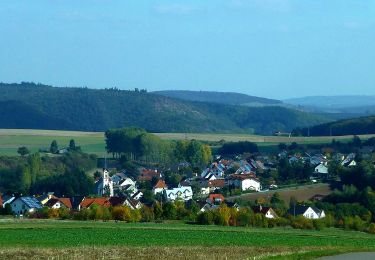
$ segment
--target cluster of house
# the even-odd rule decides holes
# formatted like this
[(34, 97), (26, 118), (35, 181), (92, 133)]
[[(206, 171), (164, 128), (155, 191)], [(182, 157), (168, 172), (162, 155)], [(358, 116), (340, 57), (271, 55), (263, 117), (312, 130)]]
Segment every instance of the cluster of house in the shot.
[(39, 196), (23, 196), (19, 197), (9, 196), (0, 196), (0, 206), (4, 207), (9, 204), (13, 214), (18, 216), (23, 215), (27, 213), (32, 213), (37, 211), (45, 207), (53, 209), (57, 209), (64, 208), (70, 210), (79, 211), (85, 208), (89, 208), (94, 205), (102, 206), (104, 207), (127, 206), (133, 209), (139, 209), (143, 206), (140, 202), (126, 197), (96, 197), (74, 196), (70, 198), (60, 197), (53, 196), (53, 192)]
[[(23, 196), (17, 198), (13, 196), (0, 196), (0, 207), (4, 207), (9, 204), (14, 215), (21, 216), (25, 214), (35, 212), (45, 207), (56, 209), (64, 208), (70, 210), (79, 211), (85, 208), (89, 208), (94, 205), (105, 207), (126, 206), (132, 209), (140, 209), (143, 205), (138, 201), (133, 200), (126, 197), (93, 197), (76, 196), (69, 198), (60, 198), (53, 195), (53, 192), (36, 197), (32, 196)], [(210, 211), (216, 209), (224, 203), (224, 204), (239, 211), (240, 207), (237, 203), (226, 201), (223, 195), (219, 194), (210, 194), (205, 201), (200, 201), (200, 212)], [(317, 219), (325, 217), (325, 213), (315, 207), (302, 205), (296, 205), (288, 211), (289, 214), (295, 216), (301, 215), (309, 219)], [(279, 217), (272, 208), (259, 205), (257, 206), (253, 206), (252, 209), (255, 214), (259, 213), (270, 219), (275, 219)], [(185, 203), (189, 203), (193, 200), (190, 200)]]
[[(144, 206), (141, 202), (144, 193), (139, 189), (138, 182), (153, 182), (152, 193), (161, 197), (166, 201), (182, 200), (188, 203), (193, 200), (193, 186), (196, 193), (195, 199), (200, 203), (201, 212), (215, 209), (224, 202), (230, 207), (238, 209), (240, 205), (225, 200), (222, 194), (218, 194), (220, 190), (227, 187), (244, 191), (252, 191), (257, 192), (261, 191), (262, 186), (257, 175), (268, 169), (276, 168), (276, 160), (266, 156), (259, 156), (249, 160), (227, 160), (219, 158), (199, 174), (193, 174), (179, 183), (177, 187), (168, 187), (161, 172), (156, 169), (141, 169), (137, 179), (133, 179), (124, 172), (119, 172), (111, 176), (108, 170), (104, 169), (101, 177), (96, 180), (94, 193), (99, 197), (93, 198), (78, 196), (67, 198), (57, 198), (52, 193), (37, 197), (32, 196), (26, 197), (0, 196), (0, 207), (9, 203), (14, 214), (19, 215), (46, 207), (57, 209), (62, 207), (72, 210), (80, 210), (84, 208), (88, 208), (94, 204), (107, 207), (124, 205), (136, 210)], [(303, 155), (290, 155), (286, 152), (282, 152), (277, 156), (287, 158), (290, 163), (300, 161), (304, 162), (309, 161), (314, 167), (314, 175), (323, 176), (328, 174), (328, 159), (323, 155), (318, 153), (311, 155), (307, 153)], [(291, 210), (290, 215), (300, 215), (314, 219), (324, 217), (325, 213), (316, 208), (298, 205)], [(347, 155), (336, 154), (333, 159), (338, 161), (345, 167), (356, 166), (355, 154), (351, 153)], [(253, 208), (254, 212), (263, 214), (268, 218), (278, 218), (273, 208), (258, 206)], [(186, 163), (180, 167), (186, 167)]]

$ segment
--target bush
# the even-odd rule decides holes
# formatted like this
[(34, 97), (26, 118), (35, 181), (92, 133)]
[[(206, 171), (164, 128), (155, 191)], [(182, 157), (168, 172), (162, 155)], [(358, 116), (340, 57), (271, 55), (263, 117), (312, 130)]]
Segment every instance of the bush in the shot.
[(212, 212), (210, 211), (204, 211), (206, 212), (199, 213), (197, 217), (197, 222), (200, 224), (205, 225), (209, 225), (213, 224), (213, 221), (214, 217)]
[(291, 225), (293, 228), (300, 229), (312, 229), (314, 228), (312, 220), (306, 218), (302, 216), (297, 216), (291, 220)]
[(112, 211), (112, 217), (114, 220), (125, 221), (129, 221), (130, 219), (131, 211), (129, 207), (121, 206), (116, 206), (118, 207), (114, 207)]
[(253, 216), (252, 221), (253, 226), (258, 227), (268, 227), (268, 219), (262, 214), (258, 213)]
[(324, 228), (326, 225), (325, 221), (321, 219), (316, 219), (314, 220), (313, 221), (313, 225), (314, 229), (319, 230), (325, 229)]
[(291, 221), (289, 219), (281, 217), (280, 217), (278, 218), (277, 218), (275, 222), (277, 226), (283, 227), (288, 226), (289, 226), (291, 225)]
[(141, 217), (142, 215), (141, 221), (144, 222), (149, 222), (154, 221), (155, 218), (154, 213), (152, 209), (146, 206), (145, 206), (141, 208)]
[(371, 234), (375, 234), (375, 223), (371, 223), (368, 228), (367, 231), (367, 232)]
[(238, 213), (237, 216), (237, 222), (239, 226), (247, 226), (251, 225), (252, 215), (253, 215), (252, 211), (251, 211), (247, 208), (241, 208)]

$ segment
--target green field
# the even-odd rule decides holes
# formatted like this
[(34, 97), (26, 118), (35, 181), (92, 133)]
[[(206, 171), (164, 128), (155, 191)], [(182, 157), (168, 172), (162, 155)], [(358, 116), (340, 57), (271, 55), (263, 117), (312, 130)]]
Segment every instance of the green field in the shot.
[[(16, 155), (18, 147), (23, 146), (28, 147), (31, 151), (35, 152), (42, 148), (48, 149), (52, 140), (56, 140), (58, 143), (60, 148), (68, 145), (70, 139), (75, 139), (77, 145), (81, 146), (83, 151), (89, 153), (93, 153), (102, 156), (106, 153), (105, 148), (104, 134), (100, 132), (59, 131), (49, 130), (34, 130), (12, 129), (0, 129), (0, 154), (7, 155)], [(349, 141), (353, 136), (325, 137), (290, 137), (264, 136), (237, 134), (214, 134), (172, 133), (155, 133), (163, 139), (172, 140), (195, 139), (205, 141), (217, 141), (224, 140), (228, 142), (233, 141), (247, 141), (256, 142), (262, 149), (267, 150), (267, 147), (271, 147), (283, 142), (287, 143), (296, 142), (301, 144), (320, 143), (324, 143), (331, 142), (334, 137), (336, 140)], [(375, 135), (362, 135), (361, 139), (367, 139), (375, 136)]]
[(46, 258), (58, 255), (62, 258), (68, 258), (74, 255), (79, 258), (95, 259), (114, 258), (157, 258), (240, 259), (250, 258), (256, 256), (262, 259), (273, 257), (290, 259), (309, 258), (314, 256), (357, 251), (375, 251), (375, 236), (359, 232), (328, 229), (320, 231), (296, 230), (289, 228), (260, 229), (250, 228), (188, 225), (180, 223), (168, 224), (136, 224), (108, 222), (87, 222), (40, 220), (1, 220), (0, 225), (0, 255), (2, 259), (16, 255), (22, 257)]

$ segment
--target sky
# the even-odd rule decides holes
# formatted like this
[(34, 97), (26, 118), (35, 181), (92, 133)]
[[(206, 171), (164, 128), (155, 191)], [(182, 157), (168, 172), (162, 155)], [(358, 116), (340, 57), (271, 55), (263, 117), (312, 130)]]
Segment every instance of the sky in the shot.
[(29, 81), (59, 86), (69, 86), (97, 88), (112, 87), (123, 89), (141, 88), (149, 91), (174, 89), (185, 90), (229, 91), (264, 97), (281, 99), (315, 95), (375, 95), (375, 0), (169, 0), (0, 0), (0, 81), (5, 83)]

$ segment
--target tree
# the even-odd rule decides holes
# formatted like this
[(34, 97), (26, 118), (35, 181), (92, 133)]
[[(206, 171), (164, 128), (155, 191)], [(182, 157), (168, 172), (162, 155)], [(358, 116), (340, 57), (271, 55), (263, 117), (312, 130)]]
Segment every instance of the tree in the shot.
[(19, 147), (17, 151), (17, 153), (21, 155), (22, 157), (30, 153), (29, 149), (27, 147), (23, 146), (21, 147)]
[(71, 139), (69, 143), (69, 150), (71, 151), (75, 151), (76, 149), (76, 145), (74, 139)]
[(58, 145), (56, 140), (53, 140), (50, 146), (50, 151), (53, 155), (54, 154), (58, 153)]
[(174, 203), (170, 202), (168, 202), (163, 205), (163, 215), (165, 219), (172, 220), (176, 219), (177, 213), (176, 207)]

